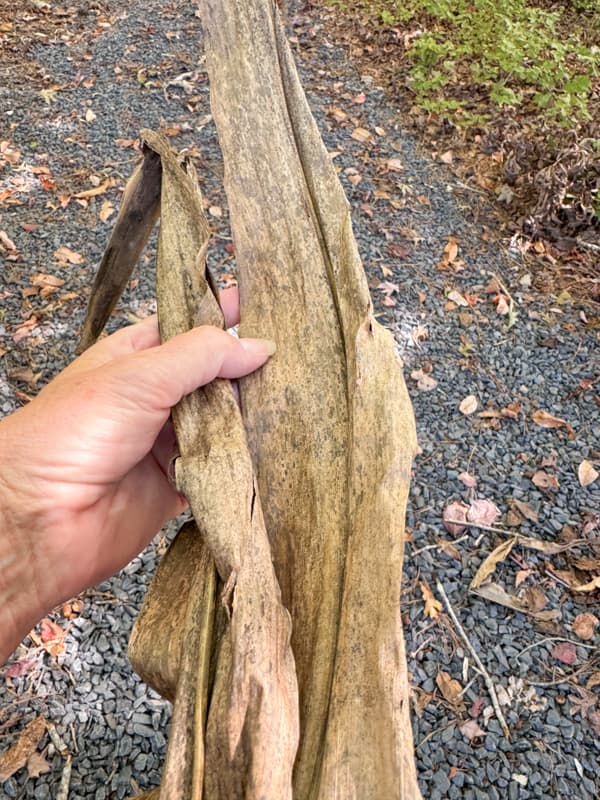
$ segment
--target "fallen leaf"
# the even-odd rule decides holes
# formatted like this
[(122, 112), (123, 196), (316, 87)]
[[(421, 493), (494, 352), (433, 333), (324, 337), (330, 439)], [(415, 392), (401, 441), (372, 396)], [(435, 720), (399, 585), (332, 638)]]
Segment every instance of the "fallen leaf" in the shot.
[(515, 578), (515, 588), (518, 588), (529, 576), (536, 571), (533, 569), (522, 569), (517, 571)]
[(465, 471), (460, 473), (457, 477), (467, 488), (474, 488), (477, 484), (477, 479)]
[(491, 552), (485, 559), (477, 571), (470, 585), (470, 589), (477, 589), (495, 570), (496, 566), (506, 558), (512, 549), (516, 541), (516, 537), (513, 537), (500, 545)]
[(450, 300), (458, 306), (465, 307), (469, 306), (468, 300), (459, 292), (455, 290), (451, 290), (447, 295), (447, 299)]
[(477, 410), (478, 406), (478, 401), (475, 395), (468, 395), (460, 402), (459, 407), (460, 412), (465, 416), (473, 414)]
[(600, 588), (600, 576), (596, 576), (590, 581), (588, 583), (576, 585), (569, 587), (574, 591), (581, 592), (585, 592), (585, 593), (594, 591)]
[(577, 685), (574, 685), (574, 689), (578, 692), (579, 697), (570, 694), (569, 699), (570, 703), (569, 712), (571, 716), (578, 714), (580, 714), (582, 718), (586, 718), (591, 709), (593, 712), (597, 698), (595, 694)]
[(532, 482), (539, 488), (559, 488), (559, 483), (557, 477), (539, 469), (532, 477)]
[(436, 677), (436, 683), (446, 701), (456, 707), (463, 706), (462, 697), (462, 686), (457, 680), (452, 678), (449, 673), (442, 670), (440, 670)]
[(16, 247), (13, 241), (8, 236), (4, 230), (0, 230), (0, 242), (7, 250), (12, 251), (16, 251)]
[(486, 733), (479, 725), (475, 719), (469, 719), (461, 725), (459, 727), (460, 732), (466, 737), (469, 742), (479, 738), (485, 737)]
[(496, 305), (496, 309), (497, 313), (503, 316), (508, 315), (510, 311), (510, 306), (508, 301), (505, 295), (499, 293), (494, 299)]
[(560, 611), (556, 610), (547, 610), (535, 612), (531, 610), (517, 597), (509, 593), (500, 585), (492, 582), (488, 582), (476, 588), (469, 587), (473, 594), (511, 609), (528, 615), (542, 622), (549, 622), (558, 618), (561, 616)]
[(452, 164), (454, 156), (454, 155), (452, 150), (448, 150), (439, 156), (439, 160), (448, 165)]
[(32, 753), (36, 751), (38, 745), (46, 730), (46, 724), (43, 717), (38, 717), (33, 720), (24, 728), (15, 744), (7, 750), (0, 754), (0, 784), (6, 781), (26, 764)]
[(102, 205), (101, 209), (99, 213), (99, 217), (102, 222), (106, 222), (111, 217), (115, 210), (113, 203), (109, 200), (105, 200)]
[(563, 663), (570, 665), (575, 664), (577, 657), (576, 649), (575, 645), (570, 642), (559, 642), (551, 649), (551, 654), (553, 658)]
[(587, 718), (590, 725), (592, 729), (597, 736), (600, 736), (600, 711), (594, 710), (589, 713)]
[(366, 96), (364, 92), (360, 92), (358, 95), (353, 98), (352, 103), (357, 104), (363, 104), (366, 100)]
[(369, 142), (372, 137), (370, 132), (366, 128), (356, 127), (352, 132), (351, 137), (357, 141), (364, 143)]
[(546, 596), (537, 586), (530, 586), (524, 591), (522, 598), (523, 603), (526, 605), (527, 609), (533, 612), (538, 612), (543, 610), (546, 606), (548, 601)]
[(431, 391), (437, 387), (437, 381), (421, 369), (411, 371), (411, 378), (417, 382), (417, 388), (422, 391)]
[(540, 409), (533, 413), (532, 418), (535, 423), (541, 427), (550, 429), (562, 427), (566, 427), (569, 438), (572, 439), (575, 437), (575, 432), (570, 423), (563, 419), (555, 416), (544, 410)]
[(104, 193), (110, 188), (115, 185), (116, 181), (113, 179), (109, 179), (104, 182), (90, 189), (79, 192), (71, 196), (77, 199), (84, 199), (93, 197)]
[(97, 116), (91, 108), (88, 108), (85, 113), (85, 118), (86, 122), (90, 123), (96, 120)]
[(536, 509), (535, 509), (527, 503), (523, 501), (513, 498), (511, 502), (520, 512), (525, 518), (533, 522), (538, 522), (538, 513)]
[(84, 260), (83, 256), (67, 247), (61, 246), (55, 251), (54, 255), (59, 264), (63, 266), (70, 264), (81, 264)]
[(474, 701), (469, 711), (470, 716), (475, 719), (479, 717), (486, 705), (487, 700), (483, 697), (477, 697)]
[(468, 509), (467, 505), (460, 501), (454, 501), (444, 508), (442, 517), (444, 526), (447, 531), (453, 535), (458, 536), (466, 529), (466, 517)]
[(50, 771), (51, 766), (41, 753), (34, 751), (29, 757), (27, 761), (27, 768), (28, 776), (35, 778)]
[(589, 690), (598, 685), (600, 685), (600, 671), (594, 671), (586, 683), (586, 689)]
[(458, 562), (462, 562), (460, 554), (457, 548), (450, 541), (446, 540), (438, 540), (437, 543), (441, 551)]
[(485, 499), (480, 499), (472, 502), (469, 507), (467, 513), (467, 521), (482, 525), (491, 526), (500, 515), (500, 511), (492, 501)]
[(424, 614), (427, 617), (434, 619), (437, 617), (442, 609), (442, 603), (435, 598), (431, 589), (426, 580), (422, 580), (419, 584), (424, 602), (425, 603)]
[(589, 612), (585, 612), (577, 615), (574, 620), (572, 628), (577, 637), (584, 640), (588, 640), (593, 638), (595, 629), (598, 625), (600, 621), (595, 615)]
[(4, 677), (17, 678), (27, 674), (36, 663), (34, 659), (24, 658), (16, 661), (4, 671)]
[(387, 169), (391, 171), (401, 172), (403, 169), (403, 165), (399, 158), (390, 158), (386, 163)]
[(578, 478), (581, 486), (586, 487), (593, 483), (599, 476), (598, 472), (588, 460), (584, 460), (579, 464), (578, 471)]

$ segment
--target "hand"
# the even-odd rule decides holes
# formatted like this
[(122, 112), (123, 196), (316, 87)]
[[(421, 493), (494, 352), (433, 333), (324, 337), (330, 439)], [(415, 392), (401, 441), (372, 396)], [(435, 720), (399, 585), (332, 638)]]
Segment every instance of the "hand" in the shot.
[[(218, 377), (236, 379), (260, 367), (275, 350), (272, 342), (256, 339), (239, 340), (219, 328), (199, 327), (160, 345), (156, 318), (150, 318), (101, 340), (77, 359), (45, 387), (35, 399), (0, 424), (0, 665), (34, 624), (55, 605), (115, 573), (144, 548), (162, 525), (185, 509), (187, 503), (168, 479), (169, 464), (176, 448), (169, 412), (182, 396)], [(238, 290), (228, 290), (221, 297), (228, 327), (238, 321)]]

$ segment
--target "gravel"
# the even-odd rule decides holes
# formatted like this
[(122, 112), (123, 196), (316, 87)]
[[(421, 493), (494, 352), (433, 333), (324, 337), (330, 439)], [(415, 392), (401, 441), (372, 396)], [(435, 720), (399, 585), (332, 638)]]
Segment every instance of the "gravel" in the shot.
[[(435, 545), (452, 538), (441, 526), (441, 512), (448, 501), (472, 498), (458, 476), (465, 470), (477, 478), (476, 496), (493, 500), (506, 518), (511, 498), (524, 501), (539, 510), (539, 522), (523, 521), (521, 533), (553, 541), (568, 524), (580, 535), (585, 515), (600, 509), (600, 481), (582, 489), (576, 469), (584, 457), (599, 465), (600, 410), (592, 388), (583, 390), (581, 381), (599, 375), (598, 335), (591, 309), (567, 298), (538, 295), (531, 287), (529, 268), (515, 247), (496, 239), (494, 218), (477, 186), (461, 184), (444, 164), (424, 153), (403, 129), (403, 111), (395, 107), (373, 78), (360, 75), (348, 54), (335, 45), (314, 8), (290, 10), (288, 23), (310, 103), (352, 205), (355, 229), (379, 320), (394, 333), (413, 401), (420, 441), (409, 505), (404, 605), (408, 658), (415, 698), (414, 731), (419, 782), (426, 798), (597, 798), (599, 737), (573, 705), (596, 670), (593, 659), (599, 636), (581, 643), (571, 631), (574, 617), (591, 610), (542, 568), (554, 558), (528, 550), (518, 551), (519, 562), (499, 564), (497, 581), (514, 592), (517, 570), (533, 569), (522, 586), (538, 586), (561, 616), (556, 628), (543, 631), (532, 619), (468, 594), (468, 586), (480, 564), (500, 540), (494, 533), (471, 529), (455, 545), (458, 561)], [(15, 243), (19, 257), (5, 261), (0, 279), (0, 347), (8, 351), (0, 361), (0, 410), (11, 413), (72, 358), (93, 275), (115, 216), (104, 223), (97, 217), (105, 199), (118, 205), (119, 191), (131, 171), (136, 153), (116, 140), (134, 139), (141, 127), (180, 127), (174, 145), (193, 147), (207, 204), (223, 213), (209, 216), (214, 232), (212, 264), (226, 283), (235, 267), (228, 249), (227, 205), (221, 187), (222, 166), (214, 126), (209, 119), (208, 86), (199, 48), (199, 21), (190, 3), (134, 0), (125, 6), (113, 2), (83, 4), (76, 36), (38, 38), (30, 57), (40, 69), (34, 76), (0, 83), (0, 140), (10, 140), (21, 152), (21, 164), (49, 167), (59, 189), (45, 192), (32, 171), (0, 171), (0, 192), (19, 178), (21, 205), (1, 207), (0, 227)], [(0, 723), (12, 734), (37, 713), (53, 722), (73, 756), (70, 798), (119, 799), (158, 784), (166, 746), (170, 707), (136, 677), (126, 659), (127, 639), (155, 566), (172, 534), (171, 527), (121, 573), (85, 595), (82, 615), (69, 621), (65, 652), (53, 660), (26, 641), (16, 656), (36, 659), (34, 668), (18, 679), (0, 675)], [(507, 701), (503, 708), (512, 735), (508, 741), (488, 707), (487, 689), (449, 618), (427, 619), (418, 582), (426, 580), (434, 591), (438, 576), (474, 648)], [(34, 778), (23, 769), (0, 786), (0, 797), (43, 798), (55, 797), (65, 760), (46, 738), (43, 748), (51, 770)], [(152, 244), (110, 325), (114, 328), (153, 310)], [(510, 330), (485, 290), (494, 274), (513, 296), (518, 316)], [(491, 419), (460, 414), (458, 403), (472, 393), (483, 410), (519, 404), (517, 418)], [(65, 279), (64, 287), (48, 300), (21, 295), (39, 271)], [(63, 209), (57, 196), (90, 189), (90, 174), (116, 183), (84, 206), (73, 200)], [(442, 669), (465, 687), (463, 709), (445, 701), (435, 682)], [(530, 415), (539, 408), (570, 421), (576, 436), (534, 425)], [(553, 659), (554, 635), (579, 642), (573, 666)], [(558, 478), (558, 488), (538, 489), (530, 478), (549, 458), (556, 465), (542, 467)], [(462, 268), (439, 269), (450, 236), (456, 239)], [(84, 256), (81, 264), (56, 264), (56, 248), (65, 246)], [(438, 382), (432, 391), (421, 391), (410, 374), (419, 368)], [(459, 729), (473, 713), (484, 734), (470, 741)], [(14, 334), (25, 318), (36, 311), (39, 317), (29, 334), (15, 343)], [(472, 306), (456, 307), (447, 296), (453, 291), (479, 298)], [(34, 384), (8, 376), (25, 367), (40, 375)], [(368, 144), (350, 137), (356, 126), (373, 132)], [(47, 103), (39, 89), (64, 85)], [(20, 226), (36, 222), (38, 227), (28, 232)], [(88, 108), (97, 116), (86, 122)]]

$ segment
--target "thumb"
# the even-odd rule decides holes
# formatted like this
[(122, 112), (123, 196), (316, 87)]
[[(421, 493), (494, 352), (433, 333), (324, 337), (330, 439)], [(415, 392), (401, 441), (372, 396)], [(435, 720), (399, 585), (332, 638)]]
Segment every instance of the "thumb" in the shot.
[(258, 368), (275, 352), (276, 346), (272, 340), (248, 338), (239, 339), (221, 329), (209, 326), (202, 326), (177, 336), (160, 345), (117, 360), (111, 365), (114, 371), (136, 387), (138, 397), (144, 406), (162, 410), (170, 409), (184, 396), (217, 377), (235, 379), (246, 375)]

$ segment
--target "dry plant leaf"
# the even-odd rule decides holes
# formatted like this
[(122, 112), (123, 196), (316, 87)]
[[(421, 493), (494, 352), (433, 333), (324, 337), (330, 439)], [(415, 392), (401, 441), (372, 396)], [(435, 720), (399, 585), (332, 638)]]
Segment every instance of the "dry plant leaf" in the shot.
[(495, 571), (496, 566), (506, 558), (511, 551), (516, 541), (516, 537), (513, 537), (500, 545), (489, 554), (480, 566), (475, 575), (470, 585), (471, 590), (479, 588), (484, 581)]
[(596, 686), (600, 685), (600, 671), (594, 671), (590, 676), (586, 683), (586, 689), (590, 690)]
[(515, 578), (515, 588), (518, 588), (529, 576), (536, 571), (533, 569), (522, 569), (517, 571)]
[(591, 728), (597, 736), (600, 736), (600, 711), (594, 710), (589, 712), (587, 718)]
[(15, 744), (7, 750), (0, 754), (0, 783), (5, 782), (20, 769), (25, 766), (32, 753), (36, 751), (39, 744), (46, 730), (46, 723), (43, 717), (38, 717), (33, 720), (24, 728)]
[(593, 613), (587, 612), (576, 615), (572, 628), (577, 637), (583, 640), (588, 640), (593, 638), (595, 630), (600, 621)]
[(485, 737), (486, 733), (480, 726), (475, 719), (469, 719), (461, 725), (459, 727), (460, 732), (466, 737), (468, 741)]
[(466, 520), (467, 512), (469, 507), (464, 503), (460, 501), (454, 501), (445, 508), (442, 516), (443, 520), (443, 524), (446, 530), (453, 535), (458, 536), (466, 529)]
[(521, 599), (529, 611), (536, 612), (542, 611), (547, 606), (547, 598), (542, 590), (535, 586), (530, 586), (524, 591)]
[(537, 522), (539, 518), (538, 511), (526, 502), (513, 498), (511, 502), (527, 520), (534, 522)]
[(491, 501), (486, 499), (481, 499), (472, 501), (467, 512), (467, 521), (482, 525), (492, 526), (496, 519), (500, 516), (500, 512), (496, 505)]
[(419, 584), (425, 605), (424, 612), (425, 616), (433, 619), (437, 618), (442, 608), (442, 603), (435, 598), (431, 589), (427, 581), (423, 580)]
[(576, 662), (577, 658), (576, 648), (574, 644), (570, 642), (559, 642), (552, 648), (551, 653), (553, 658), (563, 663), (570, 665), (574, 664)]
[(104, 200), (99, 213), (99, 217), (102, 222), (107, 222), (110, 217), (114, 214), (115, 210), (113, 203), (109, 200)]
[(460, 707), (464, 707), (462, 696), (462, 687), (458, 680), (452, 678), (450, 674), (440, 669), (436, 677), (436, 683), (446, 701), (457, 708)]
[(372, 139), (372, 135), (366, 128), (356, 127), (352, 132), (351, 137), (357, 141), (364, 143), (368, 142)]
[(551, 429), (565, 427), (567, 431), (569, 438), (572, 439), (575, 437), (575, 432), (570, 423), (564, 419), (555, 416), (544, 410), (540, 409), (532, 413), (532, 418), (535, 423), (541, 427)]
[(116, 181), (113, 179), (108, 179), (108, 180), (90, 189), (79, 192), (72, 195), (75, 199), (85, 199), (93, 197), (100, 195), (104, 193), (110, 188), (115, 185)]
[(441, 551), (458, 562), (462, 562), (460, 554), (457, 548), (450, 541), (446, 540), (438, 540), (437, 543)]
[(578, 467), (578, 478), (581, 486), (585, 488), (597, 480), (599, 473), (589, 461), (583, 460)]
[(570, 587), (573, 591), (585, 593), (595, 591), (596, 589), (600, 589), (600, 576), (596, 576), (590, 581), (584, 584), (575, 585)]
[(473, 414), (477, 410), (478, 406), (478, 401), (475, 395), (468, 395), (461, 401), (459, 405), (459, 409), (462, 414), (466, 416)]
[(559, 610), (553, 610), (534, 612), (529, 609), (515, 596), (510, 594), (502, 587), (498, 584), (492, 582), (488, 582), (475, 589), (471, 589), (473, 594), (511, 609), (528, 615), (541, 622), (549, 622), (560, 618), (561, 615)]
[(43, 755), (35, 750), (29, 757), (27, 761), (27, 769), (29, 777), (35, 778), (50, 771), (51, 766)]
[(438, 384), (437, 381), (421, 369), (411, 371), (411, 378), (417, 382), (417, 388), (422, 391), (430, 391), (436, 388)]
[(79, 264), (83, 263), (84, 259), (82, 255), (65, 246), (57, 248), (54, 255), (58, 263), (63, 266), (70, 264)]
[(549, 474), (543, 470), (539, 470), (534, 473), (531, 480), (538, 488), (546, 489), (553, 488), (559, 488), (559, 482), (556, 476)]
[(517, 537), (518, 544), (523, 547), (539, 551), (549, 555), (563, 552), (571, 548), (572, 544), (563, 544), (556, 542), (548, 542), (532, 537), (527, 537), (520, 534)]
[(468, 473), (469, 472), (464, 471), (457, 476), (460, 481), (468, 488), (475, 488), (477, 484), (477, 479), (473, 476)]

